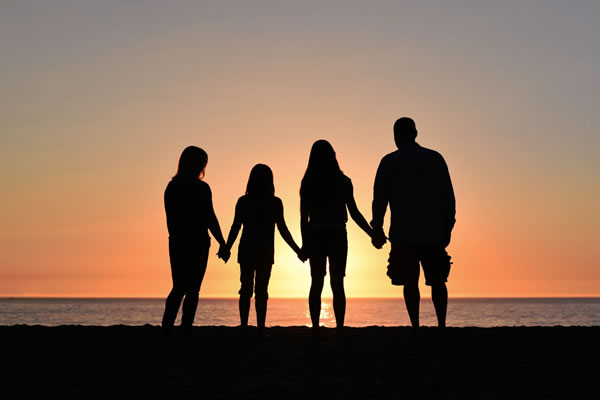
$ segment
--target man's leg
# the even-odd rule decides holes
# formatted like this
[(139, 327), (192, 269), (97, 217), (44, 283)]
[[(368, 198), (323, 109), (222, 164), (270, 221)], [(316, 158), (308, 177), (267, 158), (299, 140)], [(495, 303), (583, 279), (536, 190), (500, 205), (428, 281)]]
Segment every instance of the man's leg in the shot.
[(439, 328), (443, 330), (446, 326), (446, 318), (448, 297), (448, 293), (446, 285), (444, 282), (438, 284), (432, 285), (432, 299), (436, 313)]
[(396, 244), (392, 243), (389, 260), (388, 271), (387, 275), (391, 278), (393, 285), (404, 285), (403, 291), (406, 309), (407, 309), (413, 330), (419, 329), (420, 323), (419, 319), (420, 297), (419, 284), (420, 267), (417, 250), (414, 246)]
[(418, 283), (404, 284), (404, 297), (405, 303), (409, 316), (411, 322), (412, 328), (417, 329), (419, 328), (419, 312), (420, 294), (418, 284)]
[(451, 264), (451, 259), (444, 247), (436, 246), (426, 248), (422, 259), (422, 263), (425, 274), (426, 285), (431, 285), (432, 298), (438, 322), (438, 326), (442, 331), (446, 326), (446, 319), (448, 299), (448, 293), (446, 285), (450, 270)]

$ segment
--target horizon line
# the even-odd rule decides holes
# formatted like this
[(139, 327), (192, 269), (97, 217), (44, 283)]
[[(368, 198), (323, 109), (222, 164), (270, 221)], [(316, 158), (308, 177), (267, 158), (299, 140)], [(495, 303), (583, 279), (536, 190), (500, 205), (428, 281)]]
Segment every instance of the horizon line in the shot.
[[(35, 295), (11, 296), (0, 296), (0, 300), (21, 299), (45, 299), (66, 300), (70, 299), (91, 300), (97, 299), (116, 300), (164, 300), (166, 297), (150, 296), (39, 296)], [(449, 299), (600, 299), (600, 295), (545, 295), (543, 296), (450, 296)], [(348, 296), (347, 299), (352, 300), (356, 299), (367, 300), (402, 300), (403, 296), (388, 297), (374, 296)], [(240, 297), (210, 296), (198, 298), (201, 300), (238, 300)], [(307, 300), (305, 296), (273, 296), (269, 299), (296, 300)], [(431, 299), (431, 296), (422, 296), (421, 299)], [(332, 299), (332, 297), (323, 296), (324, 299)]]

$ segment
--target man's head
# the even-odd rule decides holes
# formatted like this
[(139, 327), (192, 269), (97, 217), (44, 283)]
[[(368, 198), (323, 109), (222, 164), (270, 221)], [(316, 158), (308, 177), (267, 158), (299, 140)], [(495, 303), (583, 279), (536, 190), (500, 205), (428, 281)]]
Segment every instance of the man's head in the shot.
[(394, 139), (397, 146), (399, 146), (402, 144), (414, 142), (417, 135), (417, 131), (415, 123), (411, 118), (406, 117), (402, 117), (395, 122), (394, 127)]

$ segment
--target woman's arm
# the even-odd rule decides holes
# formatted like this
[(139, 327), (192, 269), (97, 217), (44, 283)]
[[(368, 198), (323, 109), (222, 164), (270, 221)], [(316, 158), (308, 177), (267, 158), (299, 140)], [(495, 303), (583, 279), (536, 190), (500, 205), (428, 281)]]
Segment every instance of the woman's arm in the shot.
[(221, 246), (225, 245), (225, 241), (223, 237), (219, 223), (214, 210), (212, 199), (212, 193), (209, 187), (208, 194), (208, 205), (209, 205), (207, 226), (210, 231), (214, 237)]
[(348, 184), (346, 198), (346, 204), (348, 208), (350, 214), (352, 218), (357, 224), (369, 237), (373, 237), (373, 230), (357, 207), (355, 199), (353, 195), (353, 187), (351, 181), (348, 181)]
[(282, 237), (289, 246), (299, 255), (301, 250), (294, 240), (291, 234), (288, 229), (284, 218), (283, 205), (279, 199), (277, 206), (276, 213), (276, 221), (277, 227)]

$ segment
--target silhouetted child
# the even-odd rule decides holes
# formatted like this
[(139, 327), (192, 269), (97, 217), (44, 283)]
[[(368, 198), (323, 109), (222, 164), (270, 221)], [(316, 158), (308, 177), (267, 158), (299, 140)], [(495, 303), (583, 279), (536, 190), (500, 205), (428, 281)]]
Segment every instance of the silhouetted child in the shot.
[(252, 168), (247, 185), (246, 194), (238, 199), (235, 210), (235, 217), (225, 247), (219, 253), (223, 259), (228, 260), (230, 250), (243, 224), (243, 228), (238, 251), (238, 262), (240, 266), (240, 274), (241, 288), (239, 292), (239, 307), (240, 319), (242, 327), (247, 327), (251, 298), (254, 290), (255, 295), (255, 306), (257, 317), (257, 325), (261, 336), (265, 336), (265, 324), (268, 295), (268, 285), (274, 260), (274, 230), (276, 224), (282, 237), (291, 248), (299, 255), (300, 249), (295, 242), (285, 223), (282, 201), (274, 195), (273, 173), (267, 165), (257, 164)]
[(208, 184), (202, 181), (207, 163), (207, 152), (195, 146), (186, 147), (180, 157), (177, 173), (168, 184), (164, 194), (164, 199), (169, 237), (169, 252), (173, 284), (173, 288), (167, 298), (162, 323), (163, 330), (167, 335), (173, 326), (182, 300), (184, 296), (182, 322), (183, 332), (188, 334), (193, 323), (198, 301), (200, 287), (206, 270), (210, 244), (209, 229), (219, 244), (224, 245), (224, 241), (219, 224), (213, 209), (211, 189)]

